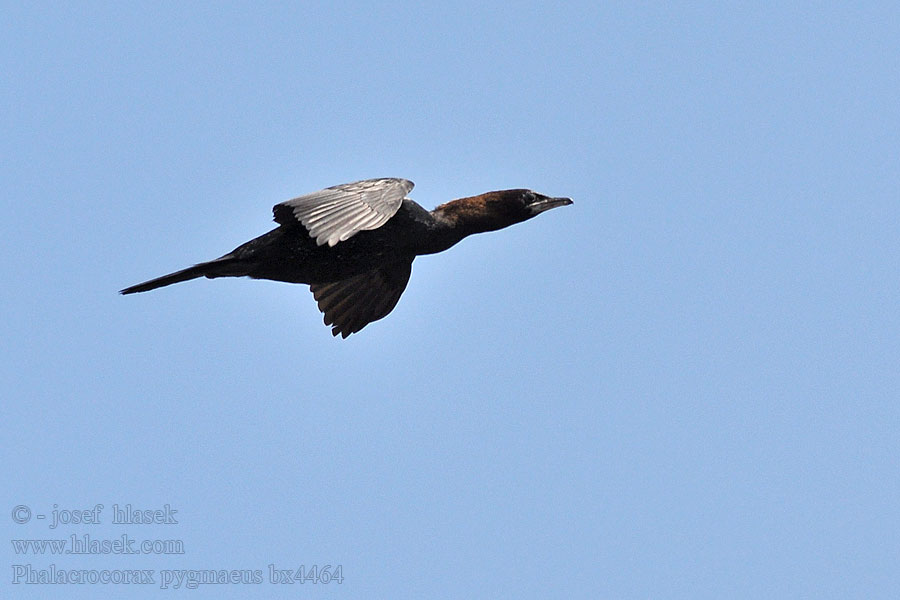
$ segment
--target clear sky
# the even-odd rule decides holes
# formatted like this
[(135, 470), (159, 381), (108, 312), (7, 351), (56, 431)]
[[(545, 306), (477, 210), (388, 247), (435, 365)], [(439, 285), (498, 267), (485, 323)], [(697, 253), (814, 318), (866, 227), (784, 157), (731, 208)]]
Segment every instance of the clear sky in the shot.
[[(0, 598), (158, 598), (190, 570), (259, 570), (262, 583), (203, 584), (184, 595), (193, 598), (895, 598), (900, 587), (900, 14), (898, 3), (484, 3), (52, 3), (4, 3), (0, 23), (0, 192), (3, 196), (0, 341), (3, 557)], [(323, 187), (370, 177), (403, 177), (417, 182), (411, 196), (425, 207), (494, 189), (525, 187), (576, 202), (509, 229), (468, 239), (446, 253), (417, 259), (409, 286), (392, 315), (346, 340), (333, 339), (305, 286), (239, 279), (194, 281), (136, 296), (118, 296), (121, 288), (222, 254), (271, 228), (271, 205)], [(179, 540), (184, 554), (73, 555), (18, 549), (13, 540), (68, 539)], [(152, 570), (152, 584), (15, 584), (53, 564), (58, 572)], [(174, 511), (168, 524), (113, 523), (114, 505)], [(279, 571), (316, 566), (320, 583), (270, 584), (269, 564)], [(54, 507), (64, 520), (100, 503), (96, 523), (51, 525)], [(324, 566), (341, 566), (342, 582), (324, 583)]]

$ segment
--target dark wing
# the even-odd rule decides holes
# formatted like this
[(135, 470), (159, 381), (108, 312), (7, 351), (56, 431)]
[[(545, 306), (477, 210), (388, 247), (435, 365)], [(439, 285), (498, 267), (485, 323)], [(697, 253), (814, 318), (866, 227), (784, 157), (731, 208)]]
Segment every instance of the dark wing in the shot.
[(331, 187), (278, 204), (273, 209), (275, 221), (283, 225), (300, 222), (320, 246), (326, 243), (332, 247), (341, 241), (345, 241), (360, 231), (376, 229), (385, 223), (398, 211), (406, 194), (412, 190), (414, 184), (408, 180), (395, 178), (365, 180)]
[(321, 284), (311, 284), (310, 288), (318, 305), (320, 311), (324, 313), (324, 321), (326, 325), (332, 325), (332, 333), (335, 337), (340, 333), (344, 338), (359, 331), (368, 324), (389, 314), (396, 305), (408, 282), (411, 272), (412, 256), (386, 265), (344, 280)]

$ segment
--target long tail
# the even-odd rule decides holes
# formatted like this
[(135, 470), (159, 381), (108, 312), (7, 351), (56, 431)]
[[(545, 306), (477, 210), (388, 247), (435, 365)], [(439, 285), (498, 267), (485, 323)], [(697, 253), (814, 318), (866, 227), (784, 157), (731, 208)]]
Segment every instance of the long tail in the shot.
[(205, 276), (209, 277), (238, 276), (246, 274), (239, 266), (240, 260), (229, 255), (226, 255), (215, 260), (198, 264), (121, 290), (120, 294), (129, 294), (148, 291), (173, 284)]

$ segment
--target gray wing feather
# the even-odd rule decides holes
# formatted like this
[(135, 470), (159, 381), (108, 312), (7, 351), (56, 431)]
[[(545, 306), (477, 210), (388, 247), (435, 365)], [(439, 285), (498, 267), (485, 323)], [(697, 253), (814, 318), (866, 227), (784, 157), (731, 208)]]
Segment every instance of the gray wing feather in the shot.
[(319, 245), (327, 243), (330, 247), (348, 239), (360, 231), (376, 229), (393, 217), (414, 185), (411, 181), (397, 178), (383, 178), (366, 180), (334, 186), (281, 203), (274, 207), (275, 220), (282, 224), (297, 222), (302, 224)]

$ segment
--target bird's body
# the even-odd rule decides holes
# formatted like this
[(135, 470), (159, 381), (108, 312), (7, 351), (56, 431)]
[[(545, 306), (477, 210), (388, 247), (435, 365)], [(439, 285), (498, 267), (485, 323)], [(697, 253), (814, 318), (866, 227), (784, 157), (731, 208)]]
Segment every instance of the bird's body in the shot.
[(362, 231), (332, 247), (326, 244), (318, 245), (301, 223), (286, 221), (283, 225), (235, 249), (231, 254), (257, 266), (248, 275), (255, 278), (309, 284), (346, 278), (374, 268), (384, 263), (441, 251), (454, 243), (447, 234), (452, 231), (444, 231), (445, 235), (440, 235), (443, 229), (430, 212), (411, 200), (405, 199), (393, 217), (376, 229)]
[(502, 228), (554, 207), (572, 203), (568, 198), (551, 198), (526, 190), (505, 190), (452, 201), (428, 211), (405, 196), (414, 185), (404, 179), (374, 179), (336, 186), (276, 205), (273, 210), (279, 227), (238, 247), (222, 257), (122, 290), (123, 294), (141, 292), (203, 276), (210, 278), (240, 276), (309, 285), (334, 335), (348, 336), (373, 321), (384, 317), (392, 310), (406, 286), (414, 257), (446, 250), (468, 235)]

